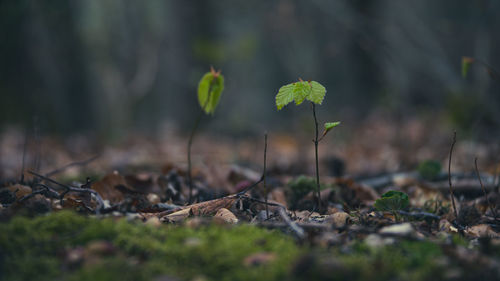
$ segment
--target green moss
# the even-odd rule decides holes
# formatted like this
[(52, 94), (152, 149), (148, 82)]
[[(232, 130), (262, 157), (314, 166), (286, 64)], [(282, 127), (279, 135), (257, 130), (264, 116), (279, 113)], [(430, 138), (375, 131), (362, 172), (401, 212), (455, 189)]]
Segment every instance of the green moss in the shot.
[(355, 243), (348, 252), (337, 249), (321, 254), (322, 256), (309, 266), (302, 269), (298, 276), (297, 280), (309, 279), (312, 280), (430, 280), (439, 279), (442, 268), (435, 260), (443, 255), (438, 245), (429, 242), (421, 241), (403, 241), (393, 245), (376, 248), (372, 248), (363, 243)]
[[(58, 279), (81, 280), (149, 280), (155, 276), (167, 274), (185, 279), (190, 279), (201, 275), (210, 280), (278, 280), (286, 277), (289, 265), (300, 252), (292, 239), (280, 233), (265, 230), (251, 226), (240, 226), (232, 228), (225, 228), (217, 226), (202, 227), (198, 229), (170, 226), (152, 227), (139, 222), (130, 222), (123, 219), (119, 220), (87, 218), (70, 212), (60, 212), (32, 219), (17, 216), (8, 223), (0, 224), (0, 246), (4, 260), (2, 271), (6, 280), (51, 280)], [(99, 258), (95, 263), (86, 264), (70, 269), (65, 264), (65, 252), (75, 247), (86, 247), (89, 242), (103, 239), (112, 243), (117, 249), (112, 257)], [(242, 261), (248, 256), (258, 252), (276, 252), (276, 259), (270, 263), (254, 267), (246, 267)]]

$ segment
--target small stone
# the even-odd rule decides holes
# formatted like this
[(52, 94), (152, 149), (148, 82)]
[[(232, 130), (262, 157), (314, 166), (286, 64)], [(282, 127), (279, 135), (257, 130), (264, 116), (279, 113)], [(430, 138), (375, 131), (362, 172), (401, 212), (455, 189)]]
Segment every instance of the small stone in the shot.
[(153, 227), (158, 227), (163, 224), (162, 223), (158, 217), (154, 216), (155, 217), (151, 217), (146, 220), (146, 225), (155, 226)]
[(348, 214), (345, 212), (338, 212), (331, 215), (324, 221), (331, 223), (337, 228), (342, 228), (346, 226), (349, 218), (350, 218), (349, 214)]
[(369, 234), (365, 239), (364, 241), (366, 245), (372, 248), (378, 248), (387, 245), (393, 244), (395, 241), (395, 239), (390, 237), (388, 237), (384, 238), (379, 235), (375, 234)]
[(157, 204), (161, 202), (161, 200), (159, 196), (153, 193), (151, 193), (147, 195), (147, 197), (148, 201), (152, 204)]
[(403, 223), (401, 224), (397, 224), (384, 227), (380, 229), (379, 233), (384, 234), (390, 234), (395, 235), (406, 236), (411, 234), (415, 231), (410, 223)]

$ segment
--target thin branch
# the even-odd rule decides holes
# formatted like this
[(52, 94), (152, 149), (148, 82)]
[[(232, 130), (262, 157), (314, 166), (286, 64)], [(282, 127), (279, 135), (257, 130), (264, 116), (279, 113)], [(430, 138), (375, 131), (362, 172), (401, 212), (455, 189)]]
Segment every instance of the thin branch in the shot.
[(479, 173), (477, 162), (477, 158), (476, 156), (474, 161), (475, 165), (475, 168), (476, 174), (480, 184), (485, 197), (488, 205), (496, 221), (497, 216), (496, 212), (491, 203), (488, 196), (486, 191)]
[[(212, 81), (209, 87), (208, 94), (207, 98), (200, 112), (196, 119), (189, 138), (188, 143), (187, 162), (188, 160), (187, 179), (189, 189), (188, 205), (192, 203), (192, 192), (193, 188), (192, 179), (192, 173), (191, 168), (192, 170), (191, 157), (191, 148), (195, 134), (205, 110), (209, 102), (211, 95), (212, 84), (213, 80)], [(216, 73), (211, 66), (211, 72), (213, 72), (213, 75), (220, 75)]]
[(91, 183), (89, 179), (88, 178), (86, 183), (80, 187), (75, 187), (63, 184), (56, 181), (50, 178), (36, 173), (32, 171), (28, 171), (29, 173), (38, 177), (42, 179), (63, 187), (65, 190), (60, 194), (59, 199), (62, 200), (65, 195), (70, 192), (81, 193), (86, 193), (90, 194), (94, 196), (98, 204), (98, 205), (95, 210), (97, 214), (100, 214), (104, 207), (104, 203), (102, 198), (99, 194), (99, 193), (92, 189), (91, 188)]
[(25, 131), (25, 135), (23, 147), (22, 162), (21, 172), (20, 179), (20, 183), (23, 184), (24, 184), (24, 171), (25, 167), (26, 153), (27, 149), (28, 135), (28, 130), (26, 129)]
[(191, 148), (195, 134), (200, 122), (203, 115), (203, 111), (202, 109), (196, 119), (189, 138), (188, 143), (188, 148), (187, 159), (188, 163), (187, 176), (187, 180), (189, 188), (189, 195), (188, 204), (192, 204), (192, 191), (193, 187), (192, 180), (192, 175), (191, 168), (192, 170), (191, 157)]
[(304, 230), (293, 221), (290, 219), (285, 210), (286, 209), (280, 208), (279, 213), (284, 222), (286, 223), (299, 239), (303, 239), (305, 236)]
[(399, 209), (398, 213), (405, 216), (412, 217), (419, 219), (422, 218), (426, 219), (427, 218), (437, 220), (441, 219), (440, 218), (440, 216), (431, 213), (425, 212), (408, 212), (400, 210)]
[(54, 170), (45, 174), (46, 177), (49, 177), (62, 172), (67, 169), (71, 167), (78, 166), (84, 166), (99, 158), (101, 156), (99, 155), (94, 155), (94, 156), (88, 159), (81, 161), (73, 162), (66, 165), (60, 168)]
[(319, 171), (318, 150), (318, 145), (319, 141), (318, 137), (319, 133), (318, 128), (318, 123), (316, 115), (315, 106), (316, 105), (312, 102), (311, 102), (313, 114), (315, 125), (315, 139), (313, 140), (315, 147), (315, 159), (316, 171), (316, 175), (317, 195), (316, 193), (317, 201), (317, 207), (319, 212), (321, 211), (321, 207), (320, 188)]
[[(266, 195), (265, 199), (267, 203), (267, 190), (265, 185), (266, 169), (267, 149), (267, 132), (265, 135), (264, 160), (264, 164), (263, 171), (261, 177), (258, 181), (247, 187), (243, 190), (237, 193), (236, 196), (241, 196), (247, 192), (251, 189), (256, 186), (262, 182), (264, 182), (264, 186), (266, 194)], [(266, 213), (268, 213), (267, 209), (266, 208)]]
[(264, 154), (263, 173), (263, 183), (265, 194), (265, 200), (266, 206), (265, 204), (266, 210), (266, 218), (269, 219), (268, 201), (268, 192), (266, 182), (266, 172), (267, 146), (267, 138), (268, 136), (266, 132), (265, 134), (265, 141)]
[(458, 219), (458, 214), (455, 203), (453, 191), (452, 187), (451, 176), (451, 162), (453, 149), (456, 142), (456, 132), (454, 132), (453, 139), (451, 146), (449, 155), (448, 176), (449, 187), (450, 195), (454, 212), (455, 216), (455, 219)]

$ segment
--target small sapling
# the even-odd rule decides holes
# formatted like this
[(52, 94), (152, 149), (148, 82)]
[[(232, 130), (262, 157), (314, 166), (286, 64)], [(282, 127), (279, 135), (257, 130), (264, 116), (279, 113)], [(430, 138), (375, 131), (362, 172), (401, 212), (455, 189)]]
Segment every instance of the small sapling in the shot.
[(201, 110), (196, 119), (188, 141), (187, 154), (187, 160), (188, 164), (187, 173), (187, 181), (189, 188), (189, 204), (192, 204), (192, 191), (193, 187), (191, 169), (192, 165), (191, 160), (191, 148), (194, 137), (195, 134), (203, 114), (208, 114), (206, 115), (214, 114), (216, 108), (219, 102), (221, 94), (224, 88), (224, 78), (220, 71), (215, 71), (213, 67), (211, 67), (210, 71), (203, 75), (198, 85), (198, 100)]
[(326, 87), (315, 81), (304, 81), (299, 78), (300, 81), (285, 85), (280, 88), (276, 97), (276, 105), (278, 110), (280, 110), (285, 106), (293, 101), (294, 101), (296, 105), (300, 105), (304, 100), (308, 100), (311, 104), (315, 125), (315, 139), (313, 140), (315, 147), (316, 178), (317, 193), (316, 191), (317, 207), (319, 211), (321, 207), (320, 188), (318, 154), (318, 144), (329, 131), (340, 124), (340, 122), (329, 122), (324, 124), (324, 130), (321, 137), (319, 137), (318, 123), (315, 108), (316, 104), (321, 104), (326, 94)]

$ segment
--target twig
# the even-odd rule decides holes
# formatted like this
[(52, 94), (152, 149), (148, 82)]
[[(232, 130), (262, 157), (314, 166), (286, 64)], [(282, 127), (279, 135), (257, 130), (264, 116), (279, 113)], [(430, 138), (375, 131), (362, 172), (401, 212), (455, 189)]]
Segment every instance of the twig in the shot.
[(49, 177), (62, 172), (67, 169), (74, 166), (84, 166), (95, 160), (100, 157), (99, 153), (98, 155), (94, 155), (94, 156), (86, 160), (75, 162), (70, 163), (60, 168), (54, 170), (45, 174), (46, 177)]
[(408, 212), (400, 210), (399, 209), (398, 213), (405, 216), (417, 218), (428, 218), (438, 220), (440, 219), (440, 216), (431, 213), (425, 212)]
[(456, 142), (456, 131), (455, 131), (453, 136), (453, 140), (451, 146), (449, 155), (448, 176), (449, 187), (450, 195), (454, 212), (455, 216), (455, 219), (458, 219), (458, 214), (455, 203), (453, 191), (452, 187), (451, 176), (451, 162), (453, 149)]
[[(265, 184), (266, 170), (267, 149), (267, 148), (267, 132), (265, 135), (264, 160), (264, 165), (262, 175), (260, 179), (258, 181), (247, 187), (243, 190), (239, 192), (235, 195), (240, 196), (241, 196), (247, 192), (251, 189), (256, 186), (262, 182), (264, 182), (264, 186), (266, 195), (266, 198), (265, 199), (267, 203), (267, 189)], [(266, 208), (266, 213), (268, 217), (268, 211)]]
[(94, 196), (98, 204), (96, 210), (95, 210), (97, 214), (100, 214), (104, 207), (104, 203), (102, 198), (99, 194), (99, 193), (94, 190), (91, 189), (91, 183), (89, 179), (87, 179), (87, 182), (81, 187), (75, 187), (66, 185), (58, 182), (50, 178), (36, 173), (32, 171), (27, 171), (30, 173), (42, 179), (63, 187), (65, 190), (60, 194), (59, 199), (62, 200), (65, 195), (70, 192), (82, 193), (86, 193), (90, 194)]
[(285, 209), (284, 208), (280, 208), (279, 213), (284, 222), (286, 223), (299, 239), (303, 239), (305, 236), (304, 230), (293, 221), (292, 221), (286, 213)]
[(316, 115), (315, 106), (316, 105), (312, 102), (311, 102), (313, 114), (315, 125), (315, 139), (313, 140), (315, 147), (315, 155), (316, 173), (316, 177), (317, 193), (316, 198), (317, 196), (317, 205), (318, 211), (321, 211), (321, 207), (320, 188), (319, 171), (318, 150), (318, 145), (319, 141), (318, 136), (319, 133), (318, 128), (318, 123)]
[(477, 158), (476, 156), (474, 161), (475, 165), (475, 168), (476, 174), (480, 184), (485, 197), (488, 205), (496, 221), (497, 215), (495, 209), (493, 208), (486, 191), (483, 184), (482, 180), (479, 173), (477, 162)]
[(267, 150), (267, 133), (265, 133), (265, 141), (264, 154), (263, 173), (263, 183), (265, 195), (265, 200), (266, 214), (266, 218), (269, 219), (268, 200), (268, 192), (266, 184), (266, 168)]
[(25, 136), (23, 148), (22, 163), (20, 179), (20, 183), (23, 184), (24, 184), (24, 178), (25, 160), (27, 148), (28, 136), (28, 131), (26, 128), (25, 132)]
[(191, 163), (191, 148), (195, 133), (203, 115), (203, 111), (204, 110), (200, 111), (198, 116), (192, 129), (188, 142), (188, 148), (187, 159), (188, 163), (187, 176), (187, 180), (189, 188), (189, 195), (188, 204), (192, 204), (192, 191), (193, 187), (192, 180), (191, 168), (192, 170)]
[[(192, 192), (193, 188), (192, 179), (192, 173), (191, 168), (192, 170), (191, 157), (191, 148), (195, 134), (205, 110), (209, 102), (211, 95), (212, 82), (211, 81), (209, 88), (208, 95), (206, 100), (196, 119), (189, 138), (188, 143), (187, 159), (188, 163), (187, 176), (187, 180), (189, 188), (189, 191), (188, 204), (192, 204)], [(216, 74), (212, 67), (211, 70), (215, 76), (215, 74)]]

